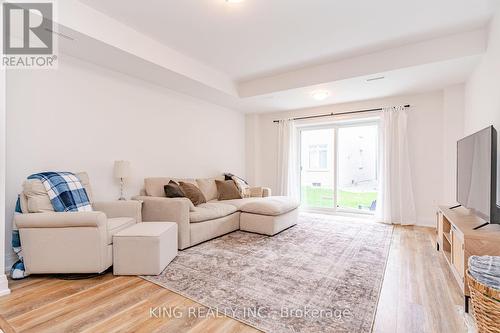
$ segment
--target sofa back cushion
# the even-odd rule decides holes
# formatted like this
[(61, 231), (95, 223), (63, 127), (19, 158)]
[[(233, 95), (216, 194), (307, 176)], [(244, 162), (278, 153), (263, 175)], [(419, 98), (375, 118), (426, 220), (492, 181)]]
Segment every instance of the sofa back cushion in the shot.
[(197, 185), (196, 181), (193, 179), (178, 179), (170, 177), (152, 177), (148, 178), (145, 178), (144, 182), (146, 195), (156, 197), (166, 197), (165, 191), (164, 187), (172, 180), (178, 183), (180, 181)]
[(33, 179), (27, 180), (23, 183), (23, 195), (26, 200), (26, 207), (22, 207), (23, 213), (53, 212), (54, 210), (52, 204), (45, 188), (41, 181), (37, 179)]
[[(52, 204), (45, 188), (42, 182), (38, 179), (28, 179), (23, 184), (23, 192), (21, 197), (22, 205), (21, 204), (23, 213), (53, 212), (54, 210)], [(89, 180), (88, 174), (84, 172), (80, 172), (75, 174), (80, 180), (86, 191), (88, 196), (91, 203), (93, 202), (93, 196), (92, 191)]]
[(218, 197), (218, 193), (217, 186), (215, 180), (221, 180), (224, 178), (222, 177), (219, 178), (210, 178), (196, 179), (197, 184), (199, 188), (205, 197), (208, 203), (208, 201), (216, 200)]
[(152, 177), (148, 178), (145, 178), (144, 183), (147, 196), (160, 197), (166, 197), (164, 187), (169, 184), (170, 180), (172, 180), (172, 178), (166, 177)]
[(91, 186), (89, 177), (87, 173), (85, 172), (80, 172), (75, 174), (80, 180), (85, 189), (87, 193), (88, 199), (89, 197), (89, 202), (92, 203), (94, 202), (93, 198), (93, 194)]

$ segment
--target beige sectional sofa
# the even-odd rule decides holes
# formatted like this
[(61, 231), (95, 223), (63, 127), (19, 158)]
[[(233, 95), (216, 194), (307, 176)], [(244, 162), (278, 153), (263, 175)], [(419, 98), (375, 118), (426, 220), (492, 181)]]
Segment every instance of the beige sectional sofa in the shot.
[[(273, 235), (297, 223), (298, 202), (286, 197), (272, 197), (270, 188), (256, 187), (250, 189), (251, 197), (231, 200), (219, 201), (215, 178), (197, 179), (176, 179), (168, 177), (145, 178), (144, 188), (139, 196), (132, 198), (143, 202), (142, 211), (142, 221), (169, 221), (178, 223), (178, 243), (179, 249), (184, 249), (211, 239), (239, 229), (246, 231), (269, 235)], [(207, 199), (207, 203), (202, 204), (195, 207), (188, 198), (167, 198), (164, 191), (164, 187), (171, 180), (188, 182), (197, 186)]]

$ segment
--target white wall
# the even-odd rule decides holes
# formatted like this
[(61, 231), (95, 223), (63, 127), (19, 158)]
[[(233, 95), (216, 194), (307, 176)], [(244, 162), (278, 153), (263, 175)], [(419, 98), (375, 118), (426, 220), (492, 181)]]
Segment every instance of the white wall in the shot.
[(131, 161), (133, 175), (125, 191), (127, 198), (138, 193), (144, 178), (151, 176), (201, 177), (217, 175), (227, 171), (244, 176), (245, 168), (245, 119), (243, 114), (197, 100), (97, 66), (69, 57), (61, 57), (57, 70), (10, 70), (7, 75), (7, 200), (6, 213), (7, 253), (11, 253), (10, 248), (11, 219), (17, 194), (24, 179), (30, 174), (46, 170), (85, 171), (89, 173), (96, 200), (113, 200), (119, 196), (119, 187), (112, 174), (114, 160), (122, 159)]
[(375, 108), (385, 106), (408, 104), (412, 106), (409, 115), (409, 141), (411, 146), (410, 155), (413, 168), (412, 173), (417, 213), (417, 221), (419, 225), (435, 226), (435, 215), (436, 207), (443, 202), (443, 137), (443, 91), (415, 95), (387, 98), (354, 103), (340, 104), (312, 109), (306, 109), (288, 112), (247, 115), (247, 125), (252, 124), (253, 131), (258, 131), (258, 135), (249, 131), (247, 135), (247, 147), (252, 147), (247, 153), (247, 161), (252, 161), (256, 163), (248, 177), (251, 182), (271, 186), (275, 192), (277, 187), (276, 180), (277, 128), (273, 120), (307, 115)]
[[(6, 138), (5, 132), (6, 124), (5, 100), (6, 82), (6, 74), (4, 69), (0, 68), (0, 296), (10, 293), (5, 273), (5, 263), (4, 259), (5, 257), (4, 245), (5, 239), (5, 192), (6, 170), (5, 158)], [(2, 29), (0, 26), (0, 36), (2, 33)]]
[[(490, 24), (488, 48), (480, 64), (466, 83), (465, 92), (465, 134), (470, 134), (488, 126), (492, 125), (500, 132), (500, 29), (500, 8)], [(498, 166), (497, 204), (500, 205), (500, 160)], [(498, 155), (500, 158), (500, 143), (498, 146), (499, 150)]]
[(459, 84), (444, 89), (443, 94), (443, 182), (443, 200), (441, 204), (451, 206), (456, 205), (456, 182), (457, 160), (457, 141), (464, 136), (464, 113), (465, 109), (464, 92), (465, 84)]

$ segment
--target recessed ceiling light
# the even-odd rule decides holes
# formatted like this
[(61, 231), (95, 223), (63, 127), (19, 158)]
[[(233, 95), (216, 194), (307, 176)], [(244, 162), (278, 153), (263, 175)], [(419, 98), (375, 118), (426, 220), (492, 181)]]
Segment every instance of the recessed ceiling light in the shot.
[(330, 92), (326, 90), (316, 90), (311, 93), (311, 96), (316, 100), (320, 101), (325, 99), (329, 97), (330, 96)]
[(228, 3), (240, 3), (244, 1), (245, 0), (224, 0)]

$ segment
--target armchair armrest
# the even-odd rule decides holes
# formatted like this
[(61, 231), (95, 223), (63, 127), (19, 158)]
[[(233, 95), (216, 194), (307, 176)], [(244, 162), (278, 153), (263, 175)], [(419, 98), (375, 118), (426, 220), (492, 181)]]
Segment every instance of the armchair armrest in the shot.
[(135, 200), (124, 200), (122, 201), (96, 202), (93, 203), (94, 210), (102, 212), (109, 218), (122, 217), (134, 217), (137, 223), (141, 222), (141, 216), (142, 202)]
[(271, 189), (267, 187), (251, 187), (250, 190), (250, 196), (253, 197), (266, 197), (271, 196)]
[(14, 222), (18, 229), (27, 228), (56, 228), (79, 227), (97, 227), (106, 226), (106, 215), (101, 212), (94, 211), (90, 212), (54, 212), (40, 213), (18, 214), (14, 215)]
[(137, 196), (132, 199), (142, 201), (142, 215), (143, 221), (154, 222), (160, 222), (164, 221), (169, 222), (176, 222), (178, 225), (178, 245), (180, 249), (182, 249), (190, 246), (190, 221), (189, 216), (192, 204), (190, 200), (186, 198), (172, 198), (143, 196)]

